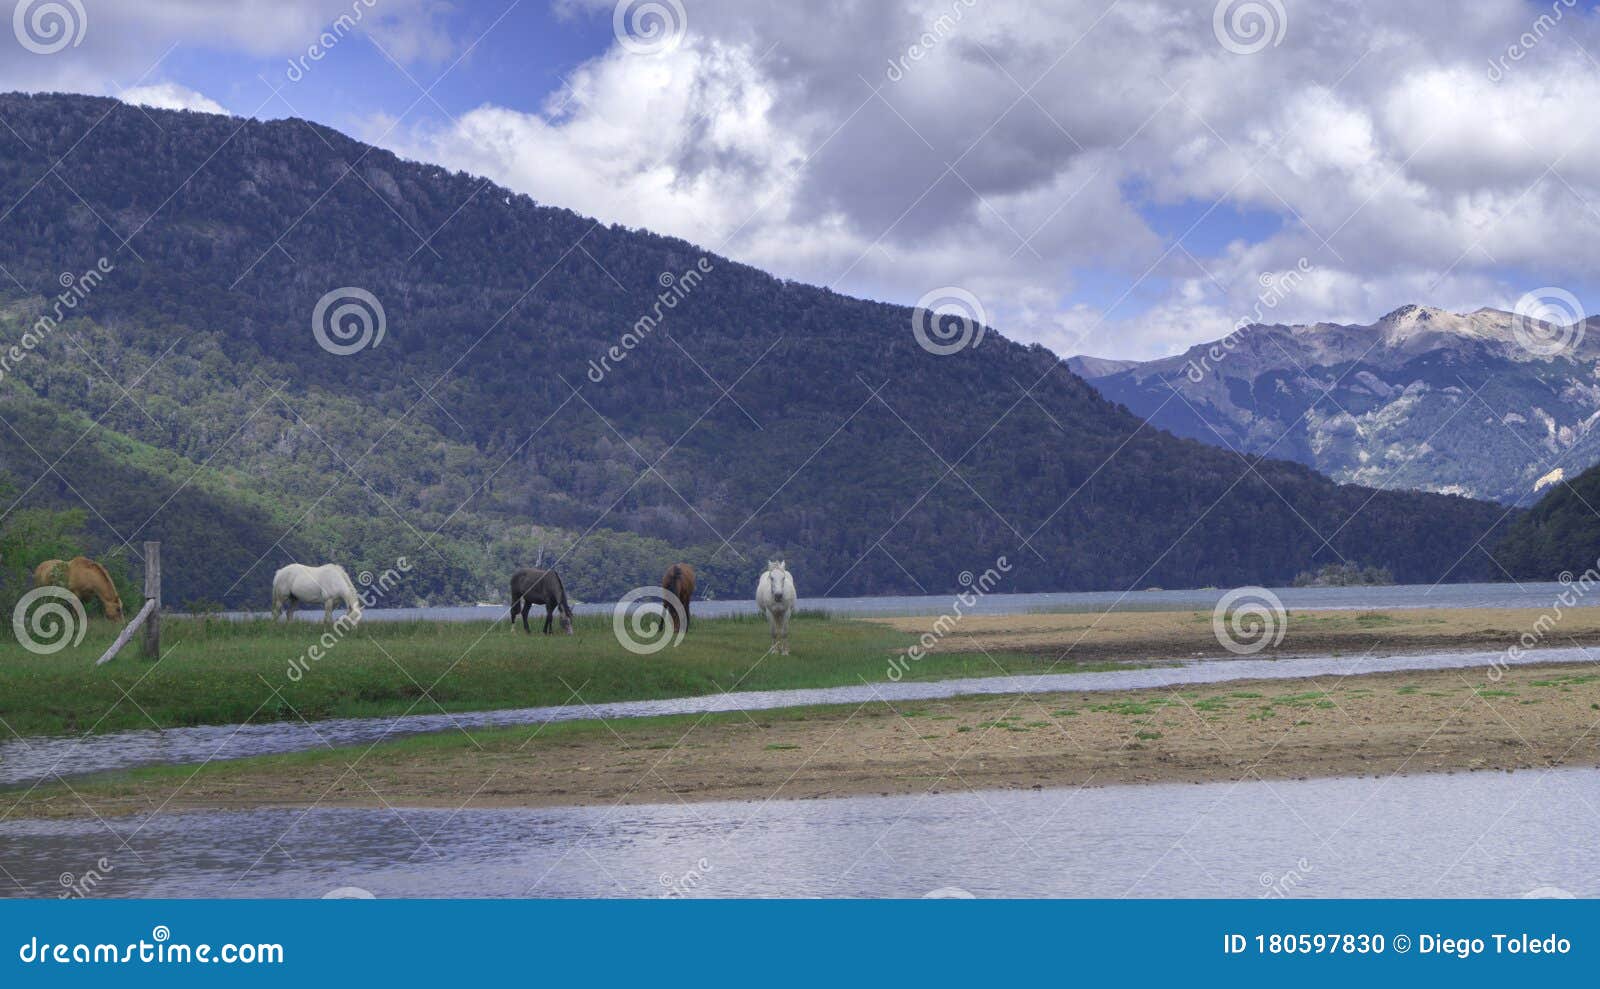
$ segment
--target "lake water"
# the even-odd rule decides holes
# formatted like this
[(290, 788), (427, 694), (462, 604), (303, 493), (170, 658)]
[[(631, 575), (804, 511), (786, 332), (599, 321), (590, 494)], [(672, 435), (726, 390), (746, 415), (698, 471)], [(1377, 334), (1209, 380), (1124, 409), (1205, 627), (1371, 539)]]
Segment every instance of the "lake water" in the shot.
[[(1515, 607), (1548, 608), (1567, 587), (1554, 582), (1520, 584), (1498, 583), (1332, 588), (1272, 588), (1287, 608), (1313, 610)], [(1018, 614), (1043, 611), (1101, 612), (1152, 610), (1211, 610), (1227, 589), (1165, 591), (990, 594), (980, 598), (965, 612), (971, 614)], [(801, 608), (841, 616), (939, 615), (951, 609), (952, 595), (859, 597), (805, 599), (802, 580)], [(368, 620), (479, 621), (504, 617), (508, 605), (373, 609), (366, 611)], [(757, 613), (753, 599), (697, 600), (693, 605), (695, 617), (714, 618)], [(573, 609), (580, 614), (609, 614), (612, 602), (578, 603)], [(321, 621), (321, 610), (300, 611), (301, 620)]]
[[(1513, 662), (1502, 652), (1435, 652), (1407, 655), (1187, 661), (1170, 667), (916, 682), (900, 681), (814, 689), (731, 692), (684, 698), (470, 712), (178, 728), (163, 731), (141, 730), (96, 735), (18, 738), (0, 745), (0, 787), (30, 784), (40, 779), (156, 764), (183, 764), (369, 743), (414, 734), (601, 718), (608, 720), (666, 715), (765, 710), (821, 704), (857, 704), (873, 701), (918, 701), (965, 695), (1030, 694), (1080, 690), (1118, 690), (1172, 687), (1246, 679), (1275, 679), (1446, 668), (1483, 670)], [(1582, 648), (1555, 648), (1525, 651), (1515, 663), (1592, 662), (1591, 652)]]
[(920, 897), (926, 895), (1001, 897), (1499, 897), (1600, 894), (1600, 771), (1589, 769), (1359, 779), (1130, 786), (1072, 790), (1006, 791), (924, 796), (529, 810), (284, 810), (53, 822), (0, 822), (0, 896), (57, 896), (95, 870), (95, 897), (317, 897), (366, 893), (381, 897), (652, 897), (670, 892), (707, 897)]

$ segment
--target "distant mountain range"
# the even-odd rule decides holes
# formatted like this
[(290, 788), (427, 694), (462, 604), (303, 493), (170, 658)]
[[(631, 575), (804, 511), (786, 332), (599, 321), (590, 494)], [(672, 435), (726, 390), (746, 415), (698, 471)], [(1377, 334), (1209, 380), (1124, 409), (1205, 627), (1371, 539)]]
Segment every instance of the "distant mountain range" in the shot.
[[(985, 332), (979, 345), (939, 354), (913, 311), (779, 279), (682, 241), (601, 223), (458, 172), (408, 161), (306, 120), (259, 121), (139, 108), (89, 96), (5, 95), (0, 97), (0, 342), (28, 348), (0, 377), (0, 477), (27, 505), (85, 507), (98, 544), (114, 548), (160, 538), (169, 600), (264, 606), (271, 571), (291, 559), (380, 572), (407, 556), (409, 575), (386, 604), (501, 600), (510, 570), (544, 557), (578, 599), (600, 600), (655, 580), (676, 559), (695, 563), (708, 594), (745, 597), (768, 556), (786, 556), (803, 596), (951, 591), (1006, 557), (1006, 592), (1284, 583), (1327, 562), (1382, 567), (1402, 580), (1485, 579), (1498, 573), (1473, 547), (1492, 541), (1503, 507), (1458, 497), (1339, 486), (1301, 464), (1235, 453), (1154, 430), (1097, 393), (1052, 353)], [(28, 336), (53, 311), (56, 327)]]
[(1409, 304), (1370, 324), (1248, 325), (1219, 341), (1162, 359), (1138, 363), (1077, 356), (1067, 363), (1106, 397), (1178, 435), (1264, 456), (1284, 457), (1312, 466), (1337, 480), (1392, 490), (1418, 489), (1526, 505), (1540, 488), (1600, 461), (1600, 332), (1585, 322), (1563, 328), (1527, 322), (1516, 314), (1487, 308), (1463, 315)]

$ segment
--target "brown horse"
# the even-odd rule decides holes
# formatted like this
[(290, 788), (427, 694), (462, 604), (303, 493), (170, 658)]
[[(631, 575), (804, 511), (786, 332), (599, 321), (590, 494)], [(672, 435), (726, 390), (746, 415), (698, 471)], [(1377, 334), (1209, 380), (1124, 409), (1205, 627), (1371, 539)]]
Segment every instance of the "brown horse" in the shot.
[[(681, 603), (683, 624), (685, 632), (692, 623), (690, 615), (690, 604), (695, 588), (695, 570), (687, 563), (675, 563), (665, 572), (661, 585), (663, 589)], [(679, 630), (679, 620), (678, 609), (670, 607), (666, 609), (671, 615), (675, 633)]]
[(36, 587), (53, 585), (65, 587), (81, 600), (86, 601), (92, 596), (99, 598), (107, 618), (116, 621), (124, 620), (123, 606), (114, 584), (105, 568), (97, 562), (81, 555), (68, 561), (54, 560), (43, 561), (34, 571), (34, 582)]

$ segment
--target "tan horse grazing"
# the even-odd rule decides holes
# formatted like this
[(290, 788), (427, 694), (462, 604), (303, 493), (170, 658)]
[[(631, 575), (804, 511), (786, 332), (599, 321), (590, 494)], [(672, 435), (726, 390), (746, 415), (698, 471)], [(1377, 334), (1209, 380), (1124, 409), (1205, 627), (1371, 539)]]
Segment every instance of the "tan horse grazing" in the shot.
[(44, 561), (34, 570), (34, 586), (64, 586), (81, 600), (86, 601), (92, 596), (100, 600), (107, 618), (119, 622), (124, 620), (123, 606), (114, 584), (105, 568), (96, 561), (79, 555), (69, 561), (53, 560)]
[[(683, 627), (685, 631), (692, 623), (690, 615), (690, 604), (695, 588), (695, 571), (690, 565), (683, 563), (675, 563), (665, 572), (661, 585), (668, 595), (676, 599), (681, 605)], [(671, 615), (675, 633), (679, 630), (679, 609), (668, 606), (667, 610)]]

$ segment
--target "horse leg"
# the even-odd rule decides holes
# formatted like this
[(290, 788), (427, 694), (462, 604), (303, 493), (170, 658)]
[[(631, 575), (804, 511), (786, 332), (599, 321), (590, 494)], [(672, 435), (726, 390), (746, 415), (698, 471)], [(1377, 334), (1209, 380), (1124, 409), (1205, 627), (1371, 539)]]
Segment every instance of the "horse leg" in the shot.
[(790, 651), (789, 646), (789, 610), (785, 609), (782, 613), (780, 621), (781, 633), (781, 654), (785, 656), (789, 655)]
[(682, 601), (683, 605), (685, 630), (686, 632), (692, 625), (692, 620), (690, 608), (690, 599), (686, 598)]
[(323, 624), (328, 625), (332, 623), (332, 619), (335, 603), (335, 599), (331, 597), (324, 598), (324, 619)]
[(508, 621), (508, 628), (514, 632), (519, 610), (519, 601), (514, 599), (511, 605)]
[(546, 612), (546, 616), (543, 628), (543, 633), (547, 635), (552, 634), (553, 622), (553, 616), (556, 606), (555, 602), (550, 602), (545, 604)]
[(272, 620), (275, 624), (282, 611), (282, 607), (283, 603), (281, 598), (274, 593), (272, 605)]

